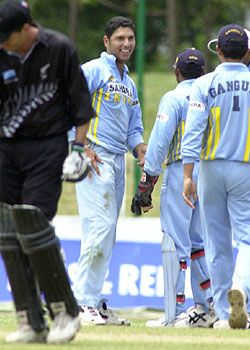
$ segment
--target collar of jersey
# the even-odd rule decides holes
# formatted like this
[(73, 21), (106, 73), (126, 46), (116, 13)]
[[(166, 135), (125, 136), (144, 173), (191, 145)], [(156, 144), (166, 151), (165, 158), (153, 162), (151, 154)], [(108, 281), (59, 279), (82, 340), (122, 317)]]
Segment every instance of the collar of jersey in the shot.
[[(111, 66), (112, 66), (112, 67), (117, 69), (116, 60), (116, 56), (112, 55), (113, 54), (109, 54), (106, 52), (102, 52), (101, 55), (101, 59), (105, 61)], [(127, 74), (128, 74), (129, 71), (127, 65), (124, 65), (123, 72)]]
[(249, 71), (248, 67), (243, 63), (239, 62), (223, 62), (217, 66), (215, 70), (217, 71), (224, 70), (229, 70), (236, 69), (240, 71)]
[(192, 83), (196, 80), (194, 79), (186, 79), (182, 81), (176, 86), (178, 87), (179, 86), (188, 85), (192, 85)]

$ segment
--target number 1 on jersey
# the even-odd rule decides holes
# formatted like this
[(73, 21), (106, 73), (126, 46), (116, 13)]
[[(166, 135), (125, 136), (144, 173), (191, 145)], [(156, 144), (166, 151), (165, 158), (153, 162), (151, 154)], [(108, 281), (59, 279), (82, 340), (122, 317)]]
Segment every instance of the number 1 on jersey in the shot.
[(240, 111), (239, 100), (239, 96), (233, 96), (233, 111)]

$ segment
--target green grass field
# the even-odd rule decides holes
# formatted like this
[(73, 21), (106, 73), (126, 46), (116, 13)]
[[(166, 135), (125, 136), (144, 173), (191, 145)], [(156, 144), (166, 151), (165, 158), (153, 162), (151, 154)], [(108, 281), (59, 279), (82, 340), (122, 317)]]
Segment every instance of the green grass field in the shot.
[[(176, 84), (175, 76), (173, 74), (153, 73), (146, 73), (144, 80), (144, 98), (143, 119), (145, 132), (144, 135), (145, 142), (147, 142), (152, 128), (153, 127), (158, 107), (160, 100), (164, 93), (174, 88)], [(77, 215), (77, 207), (75, 197), (75, 190), (73, 184), (64, 183), (63, 192), (59, 203), (58, 212), (59, 215)], [(127, 154), (126, 163), (127, 168), (126, 175), (126, 184), (125, 207), (125, 213), (127, 216), (131, 216), (130, 209), (130, 204), (133, 194), (135, 174), (135, 162), (133, 157), (131, 154)], [(153, 202), (154, 208), (146, 216), (159, 216), (159, 195), (161, 184), (161, 178), (160, 178), (153, 193)], [(134, 78), (136, 82), (136, 77), (134, 77)]]
[(4, 342), (5, 336), (10, 332), (16, 329), (16, 325), (13, 312), (0, 311), (0, 321), (1, 325), (0, 336), (0, 346), (1, 350), (20, 350), (25, 349), (38, 350), (43, 349), (50, 350), (55, 349), (96, 350), (150, 350), (154, 349), (159, 350), (219, 350), (238, 350), (250, 348), (250, 331), (240, 330), (224, 330), (202, 329), (180, 329), (166, 328), (150, 329), (145, 327), (145, 321), (150, 318), (155, 318), (160, 315), (155, 312), (147, 312), (143, 311), (131, 313), (127, 311), (118, 311), (122, 316), (129, 317), (132, 323), (131, 327), (107, 326), (98, 326), (82, 327), (75, 340), (68, 344), (53, 345), (43, 344), (19, 344), (11, 345)]

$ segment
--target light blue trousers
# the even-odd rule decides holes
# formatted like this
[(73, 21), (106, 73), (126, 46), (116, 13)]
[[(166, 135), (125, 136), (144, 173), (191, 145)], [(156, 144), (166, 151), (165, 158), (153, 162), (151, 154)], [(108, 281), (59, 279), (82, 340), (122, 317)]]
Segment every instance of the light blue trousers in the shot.
[[(204, 225), (205, 245), (207, 262), (211, 280), (216, 312), (220, 319), (228, 319), (229, 315), (229, 305), (227, 299), (227, 292), (231, 287), (233, 282), (244, 290), (249, 300), (250, 296), (250, 164), (248, 163), (220, 160), (212, 161), (201, 161), (199, 179), (198, 192), (200, 204), (201, 215)], [(235, 266), (234, 263), (232, 240), (232, 232), (238, 248), (238, 253)]]
[(94, 145), (93, 147), (95, 151), (104, 162), (103, 164), (97, 163), (101, 172), (101, 176), (98, 176), (93, 170), (91, 178), (87, 178), (76, 184), (76, 193), (78, 206), (82, 229), (81, 251), (78, 263), (76, 280), (73, 287), (74, 294), (80, 306), (86, 305), (93, 307), (97, 307), (100, 297), (105, 277), (111, 258), (116, 235), (116, 227), (124, 193), (125, 181), (125, 170), (124, 155), (115, 154), (108, 152), (100, 146)]
[[(174, 242), (179, 261), (184, 260), (187, 262), (190, 260), (191, 252), (201, 250), (204, 248), (202, 228), (201, 227), (199, 206), (197, 202), (196, 210), (193, 210), (186, 205), (182, 197), (183, 185), (183, 172), (182, 161), (169, 164), (165, 172), (161, 191), (160, 210), (160, 214), (162, 231), (170, 236)], [(210, 288), (202, 290), (200, 284), (209, 279), (205, 258), (204, 256), (191, 263), (191, 287), (195, 304), (200, 304), (207, 308), (207, 301), (211, 296)], [(185, 270), (180, 270), (176, 289), (176, 293), (184, 294), (185, 288)], [(186, 311), (186, 307), (185, 303), (176, 303), (176, 316), (182, 312)], [(194, 170), (194, 178), (196, 181), (198, 174), (198, 161)], [(171, 274), (171, 271), (164, 271), (164, 273)], [(165, 298), (170, 298), (166, 294)]]

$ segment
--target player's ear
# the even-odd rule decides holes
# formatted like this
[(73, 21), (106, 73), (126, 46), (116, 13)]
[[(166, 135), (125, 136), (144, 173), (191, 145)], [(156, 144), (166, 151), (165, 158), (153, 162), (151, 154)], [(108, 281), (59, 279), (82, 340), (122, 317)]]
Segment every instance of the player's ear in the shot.
[(221, 50), (219, 46), (217, 44), (216, 47), (217, 54), (220, 54)]
[(181, 73), (179, 68), (175, 68), (174, 72), (177, 80), (179, 83), (180, 79)]
[(104, 45), (107, 50), (109, 46), (109, 40), (108, 36), (104, 35), (103, 40)]

